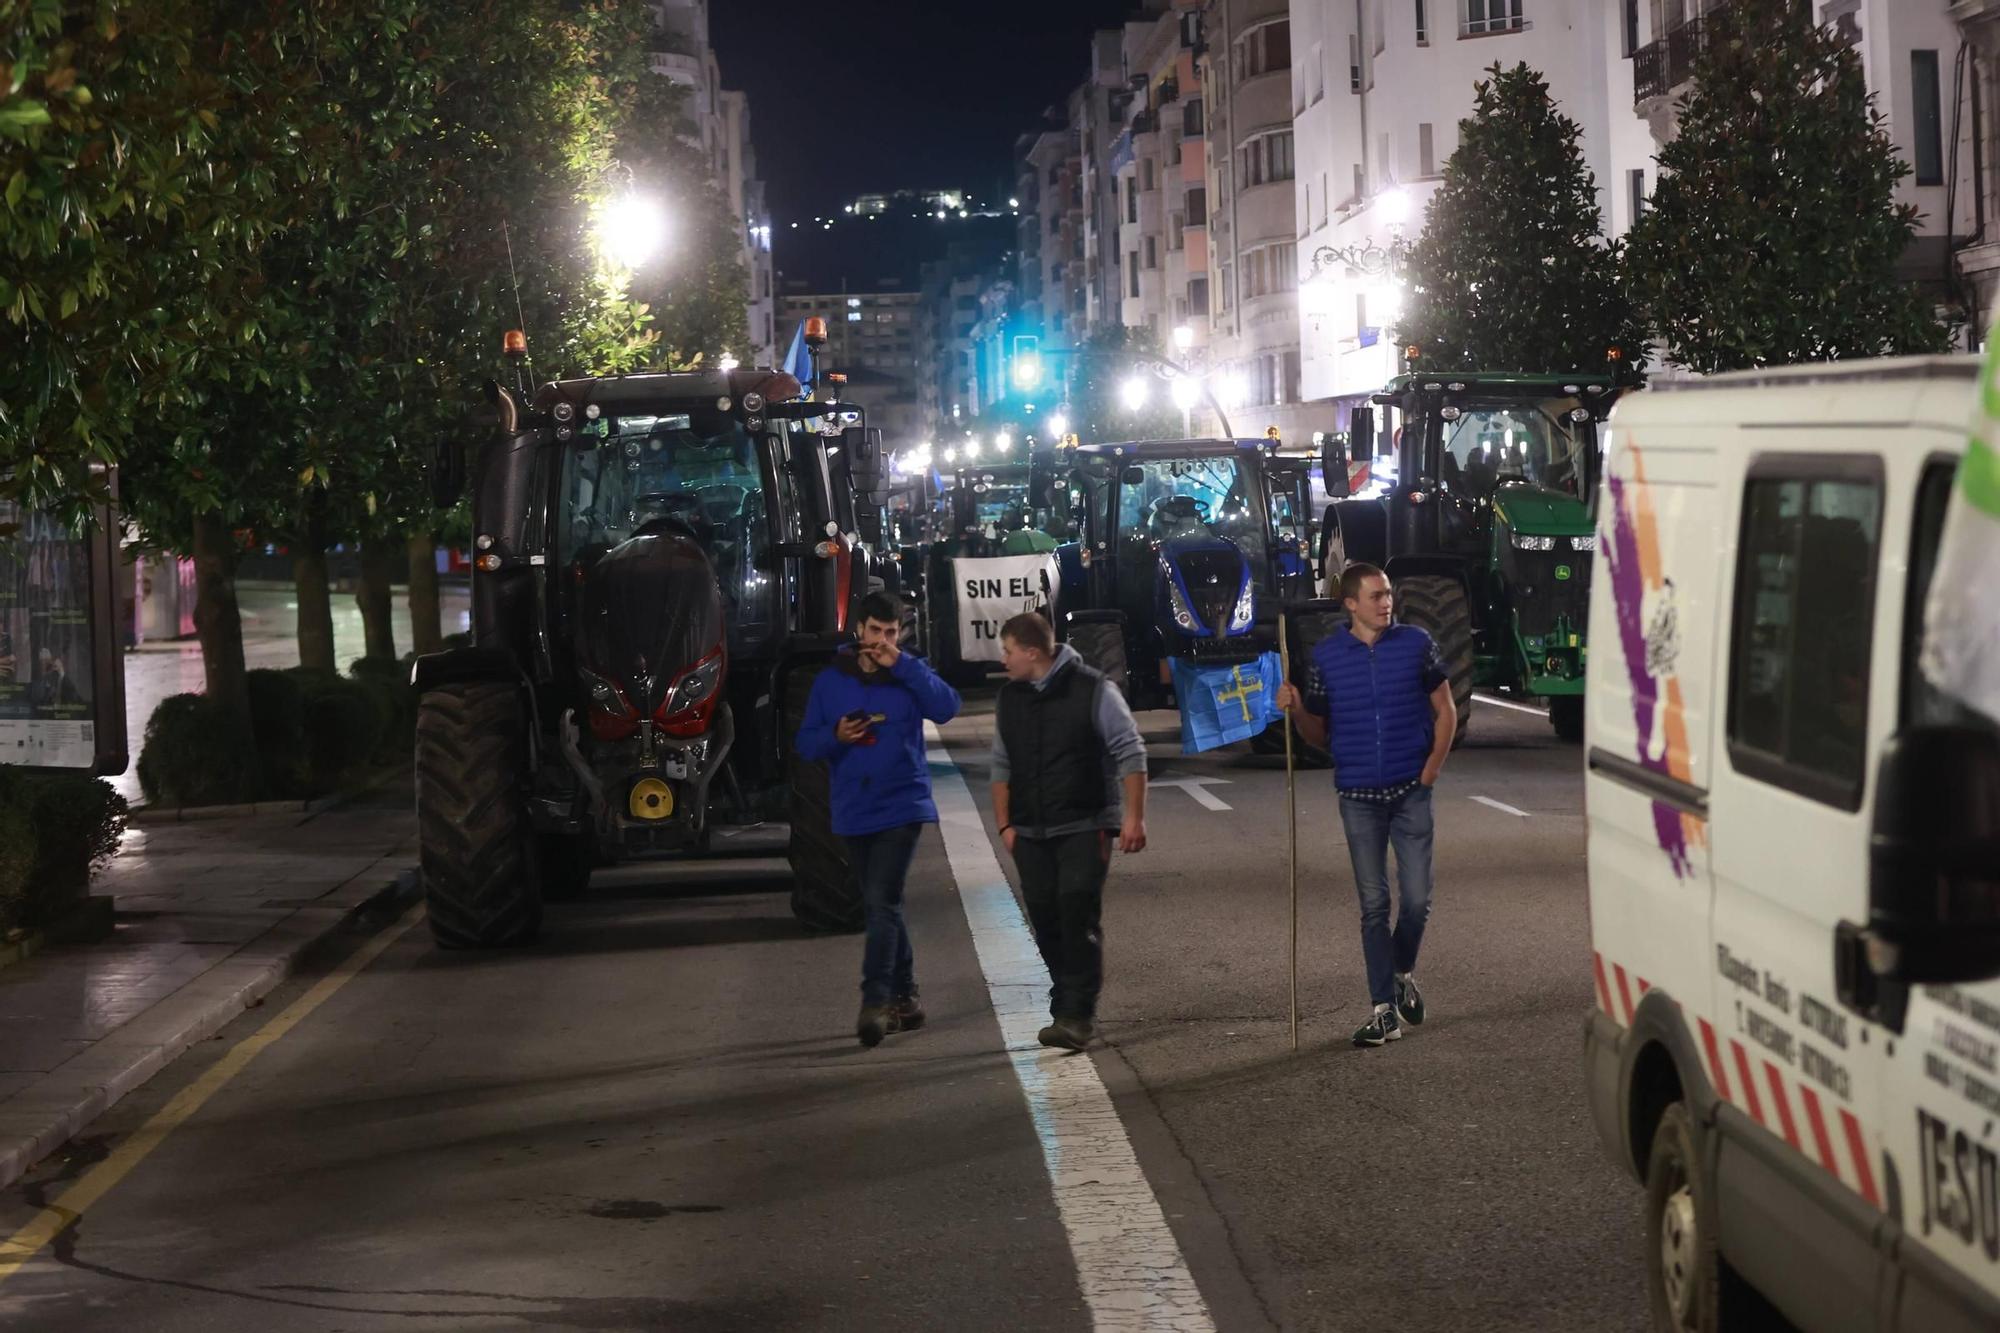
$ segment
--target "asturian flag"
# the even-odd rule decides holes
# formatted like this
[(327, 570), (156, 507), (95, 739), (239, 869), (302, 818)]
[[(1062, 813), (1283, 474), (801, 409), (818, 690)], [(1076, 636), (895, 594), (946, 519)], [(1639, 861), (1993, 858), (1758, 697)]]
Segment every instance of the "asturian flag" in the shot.
[(1274, 699), (1282, 679), (1279, 654), (1267, 653), (1249, 663), (1200, 665), (1183, 658), (1171, 658), (1173, 684), (1181, 718), (1184, 754), (1192, 754), (1243, 740), (1262, 732), (1280, 714)]
[(2000, 722), (2000, 333), (1996, 333), (1981, 376), (1980, 405), (1949, 505), (1936, 566), (1927, 600), (1921, 670), (1936, 687)]

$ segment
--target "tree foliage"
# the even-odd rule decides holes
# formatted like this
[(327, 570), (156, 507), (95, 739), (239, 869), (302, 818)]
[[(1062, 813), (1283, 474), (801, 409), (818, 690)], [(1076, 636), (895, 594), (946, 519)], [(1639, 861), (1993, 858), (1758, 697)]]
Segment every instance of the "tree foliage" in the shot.
[(1506, 70), (1496, 63), (1475, 87), (1475, 114), (1459, 123), (1460, 143), (1445, 165), (1443, 179), (1408, 259), (1409, 301), (1397, 328), (1398, 340), (1421, 347), (1425, 364), (1440, 369), (1549, 371), (1601, 369), (1608, 346), (1638, 343), (1634, 314), (1619, 276), (1619, 247), (1605, 241), (1595, 179), (1582, 160), (1580, 125), (1558, 112), (1543, 76), (1522, 64)]
[[(1173, 407), (1157, 368), (1158, 342), (1148, 331), (1111, 324), (1084, 339), (1070, 370), (1069, 395), (1071, 430), (1084, 442), (1178, 438), (1182, 432), (1181, 413)], [(1123, 385), (1135, 375), (1145, 380), (1149, 392), (1144, 405), (1135, 413), (1124, 404)]]
[(1693, 89), (1679, 109), (1679, 134), (1659, 155), (1660, 174), (1652, 207), (1627, 237), (1632, 290), (1673, 362), (1702, 373), (1761, 366), (1945, 349), (1950, 336), (1927, 295), (1895, 272), (1913, 237), (1919, 211), (1894, 203), (1895, 185), (1910, 169), (1897, 158), (1867, 89), (1858, 53), (1783, 6), (1740, 6), (1709, 17), (1711, 39), (1696, 63)]

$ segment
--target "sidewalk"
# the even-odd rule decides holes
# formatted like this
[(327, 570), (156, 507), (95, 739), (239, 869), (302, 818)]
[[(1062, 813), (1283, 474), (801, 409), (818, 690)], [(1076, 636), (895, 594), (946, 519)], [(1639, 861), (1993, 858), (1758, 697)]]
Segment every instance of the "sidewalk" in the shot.
[(211, 1035), (289, 976), (300, 956), (377, 898), (413, 891), (416, 854), (414, 819), (405, 786), (392, 784), (341, 808), (183, 822), (134, 823), (121, 850), (91, 891), (114, 896), (118, 926), (112, 938), (90, 945), (56, 947), (0, 970), (0, 1188), (9, 1184), (194, 1043)]

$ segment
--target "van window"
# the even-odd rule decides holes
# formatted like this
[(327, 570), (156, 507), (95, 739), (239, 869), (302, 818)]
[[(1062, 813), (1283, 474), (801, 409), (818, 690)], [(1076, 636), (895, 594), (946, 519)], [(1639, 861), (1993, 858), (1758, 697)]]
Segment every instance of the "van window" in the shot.
[(1914, 521), (1902, 653), (1901, 727), (1930, 726), (1994, 727), (1993, 723), (1934, 687), (1923, 675), (1918, 664), (1925, 630), (1925, 605), (1938, 557), (1938, 550), (1958, 470), (1957, 460), (1939, 460), (1927, 466), (1919, 484)]
[(1858, 810), (1863, 785), (1871, 633), (1882, 498), (1879, 465), (1871, 460), (1785, 460), (1774, 467), (1754, 468), (1746, 489), (1736, 582), (1729, 729), (1731, 759), (1738, 771), (1841, 809)]

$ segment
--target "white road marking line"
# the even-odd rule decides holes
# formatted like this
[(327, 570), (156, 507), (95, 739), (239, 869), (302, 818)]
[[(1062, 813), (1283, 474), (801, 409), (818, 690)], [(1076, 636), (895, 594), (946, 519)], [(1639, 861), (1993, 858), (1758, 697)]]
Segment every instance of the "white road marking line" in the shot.
[(1148, 788), (1172, 787), (1182, 789), (1197, 802), (1211, 811), (1230, 811), (1234, 808), (1205, 789), (1209, 785), (1228, 785), (1231, 780), (1206, 777), (1178, 777), (1148, 780)]
[(1532, 707), (1497, 697), (1483, 692), (1475, 692), (1474, 697), (1479, 702), (1543, 717), (1548, 716), (1545, 709)]
[(950, 758), (936, 725), (926, 724), (934, 797), (945, 847), (1008, 1052), (1039, 1140), (1095, 1330), (1169, 1330), (1175, 1333), (1213, 1333), (1214, 1323), (1143, 1172), (1092, 1060), (1039, 1047), (1037, 1034), (1045, 1022), (1049, 976), (992, 847), (964, 778)]
[(1530, 813), (1513, 806), (1483, 795), (1475, 795), (1469, 799), (1508, 814), (1524, 818), (1532, 817)]

